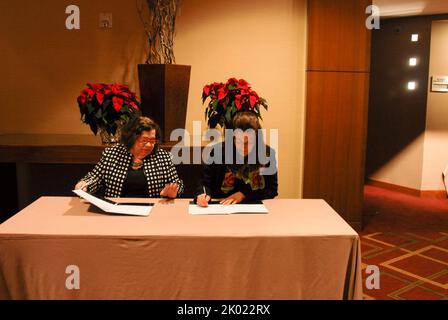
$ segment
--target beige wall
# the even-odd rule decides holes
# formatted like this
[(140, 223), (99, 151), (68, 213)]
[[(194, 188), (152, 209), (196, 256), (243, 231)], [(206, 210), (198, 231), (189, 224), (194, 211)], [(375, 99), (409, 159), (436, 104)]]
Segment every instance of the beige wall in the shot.
[[(145, 37), (133, 1), (107, 0), (95, 1), (79, 0), (75, 2), (81, 8), (81, 30), (71, 31), (65, 29), (65, 8), (74, 2), (46, 0), (36, 1), (25, 0), (18, 2), (0, 2), (0, 38), (2, 42), (0, 57), (3, 72), (0, 82), (2, 117), (0, 121), (0, 133), (79, 133), (90, 134), (89, 127), (81, 123), (76, 98), (86, 82), (116, 82), (128, 84), (133, 91), (138, 91), (136, 68), (138, 63), (143, 63), (145, 55)], [(253, 1), (235, 0), (224, 1), (185, 0), (179, 17), (175, 45), (176, 63), (192, 65), (192, 71), (186, 128), (191, 130), (193, 120), (203, 120), (203, 108), (200, 98), (203, 85), (213, 81), (224, 81), (230, 77), (244, 78), (249, 81), (257, 92), (268, 100), (270, 112), (264, 112), (263, 126), (268, 129), (279, 129), (279, 148), (278, 152), (280, 192), (280, 197), (298, 197), (301, 193), (302, 178), (305, 64), (306, 34), (306, 0), (258, 0), (255, 6)], [(113, 12), (113, 28), (105, 30), (98, 28), (98, 16), (100, 12)]]
[(420, 190), (422, 177), (423, 154), (424, 146), (424, 135), (422, 134), (402, 150), (372, 175), (369, 178), (373, 180), (387, 183), (401, 186), (418, 190)]
[[(442, 172), (448, 164), (448, 93), (440, 93), (428, 91), (427, 117), (424, 148), (422, 185), (422, 190), (443, 190), (444, 186), (442, 178)], [(443, 75), (448, 76), (448, 62), (447, 58), (448, 46), (448, 21), (436, 21), (432, 22), (431, 42), (430, 67), (429, 75)]]
[[(87, 82), (119, 82), (129, 84), (132, 89), (136, 90), (136, 64), (144, 59), (144, 36), (133, 1), (127, 2), (118, 0), (102, 1), (79, 0), (75, 3), (80, 7), (81, 29), (72, 31), (65, 28), (65, 8), (74, 2), (68, 1), (43, 0), (38, 1), (25, 0), (11, 2), (1, 1), (0, 6), (0, 37), (2, 44), (0, 55), (3, 73), (1, 79), (0, 93), (2, 98), (2, 118), (0, 122), (0, 133), (90, 133), (88, 126), (81, 123), (76, 101), (76, 97)], [(113, 28), (106, 30), (98, 28), (99, 12), (113, 12)]]

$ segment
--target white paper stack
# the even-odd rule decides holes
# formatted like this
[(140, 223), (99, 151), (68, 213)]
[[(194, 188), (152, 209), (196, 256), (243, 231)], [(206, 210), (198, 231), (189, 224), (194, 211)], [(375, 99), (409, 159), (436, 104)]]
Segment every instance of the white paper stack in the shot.
[(218, 215), (229, 214), (260, 213), (266, 214), (268, 211), (264, 205), (265, 204), (234, 204), (230, 205), (214, 204), (209, 204), (208, 207), (201, 207), (195, 204), (189, 204), (189, 214), (196, 215)]

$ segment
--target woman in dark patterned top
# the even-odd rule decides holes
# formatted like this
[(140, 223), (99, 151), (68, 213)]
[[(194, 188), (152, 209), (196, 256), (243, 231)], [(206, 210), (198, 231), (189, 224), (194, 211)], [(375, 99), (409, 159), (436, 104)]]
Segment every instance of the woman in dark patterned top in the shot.
[(195, 200), (198, 205), (206, 207), (211, 198), (219, 198), (221, 204), (235, 204), (243, 202), (250, 202), (273, 198), (278, 195), (277, 169), (274, 150), (265, 144), (258, 132), (261, 127), (257, 117), (253, 112), (245, 111), (236, 114), (233, 120), (235, 130), (233, 137), (229, 142), (226, 135), (226, 142), (216, 144), (209, 154), (209, 159), (214, 159), (204, 166), (202, 182), (198, 189)]
[(179, 178), (171, 159), (171, 154), (158, 147), (161, 135), (159, 126), (149, 118), (140, 116), (132, 119), (126, 124), (122, 131), (121, 143), (104, 150), (101, 159), (93, 169), (76, 184), (75, 188), (94, 193), (103, 187), (105, 197), (162, 197), (175, 198), (183, 192), (183, 183)]

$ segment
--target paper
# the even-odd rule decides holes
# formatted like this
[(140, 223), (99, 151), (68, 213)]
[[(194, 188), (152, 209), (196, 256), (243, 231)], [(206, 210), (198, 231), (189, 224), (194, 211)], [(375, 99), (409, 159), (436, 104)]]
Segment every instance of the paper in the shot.
[(189, 214), (196, 215), (220, 215), (227, 214), (260, 213), (266, 214), (268, 211), (264, 205), (265, 204), (234, 204), (230, 205), (214, 204), (209, 204), (208, 207), (201, 207), (195, 204), (189, 204)]
[(76, 194), (102, 210), (108, 213), (112, 213), (130, 215), (144, 216), (148, 216), (152, 208), (152, 204), (122, 204), (111, 201), (110, 200), (106, 201), (98, 198), (82, 190), (71, 190)]

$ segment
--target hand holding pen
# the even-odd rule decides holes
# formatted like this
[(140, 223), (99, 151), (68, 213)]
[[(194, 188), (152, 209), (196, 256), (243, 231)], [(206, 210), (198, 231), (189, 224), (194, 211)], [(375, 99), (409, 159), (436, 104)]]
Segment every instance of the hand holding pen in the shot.
[(204, 185), (203, 188), (204, 193), (199, 195), (198, 194), (197, 201), (197, 205), (203, 207), (207, 207), (209, 202), (211, 198), (207, 193)]
[(82, 190), (86, 192), (88, 191), (88, 186), (91, 184), (92, 180), (82, 180), (78, 182), (75, 187), (75, 190)]

